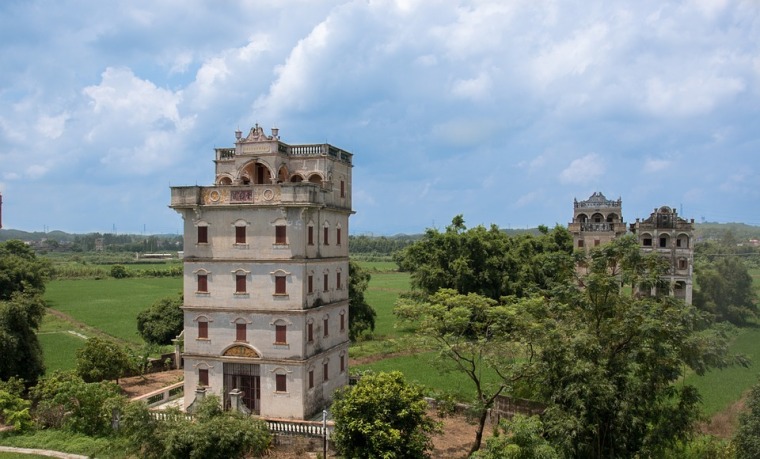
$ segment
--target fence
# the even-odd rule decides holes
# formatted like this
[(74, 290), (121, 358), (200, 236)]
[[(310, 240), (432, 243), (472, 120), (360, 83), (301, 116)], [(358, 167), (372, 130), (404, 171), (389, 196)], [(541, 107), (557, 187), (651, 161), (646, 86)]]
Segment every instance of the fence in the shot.
[(165, 403), (169, 401), (180, 397), (184, 395), (184, 382), (179, 382), (158, 390), (133, 398), (132, 401), (136, 401), (141, 400), (146, 402), (149, 407), (154, 407)]
[(546, 408), (544, 404), (530, 400), (515, 398), (504, 396), (498, 396), (495, 400), (491, 412), (491, 418), (496, 424), (503, 416), (510, 419), (517, 414), (521, 414), (529, 416), (542, 414)]

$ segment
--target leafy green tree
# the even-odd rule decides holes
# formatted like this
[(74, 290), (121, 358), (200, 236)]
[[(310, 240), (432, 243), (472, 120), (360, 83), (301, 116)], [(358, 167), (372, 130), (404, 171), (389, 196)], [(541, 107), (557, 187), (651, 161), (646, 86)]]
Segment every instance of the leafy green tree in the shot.
[(184, 321), (183, 312), (181, 308), (183, 304), (183, 296), (181, 295), (177, 298), (166, 297), (158, 300), (147, 309), (140, 312), (137, 317), (137, 328), (139, 333), (147, 343), (160, 345), (171, 344), (172, 340), (178, 336), (182, 331), (184, 327)]
[(353, 341), (360, 337), (365, 331), (374, 332), (375, 326), (376, 312), (365, 300), (364, 293), (368, 287), (371, 276), (368, 272), (363, 269), (355, 262), (349, 260), (349, 338)]
[(751, 390), (745, 404), (745, 410), (740, 414), (739, 427), (734, 438), (734, 442), (737, 458), (760, 458), (760, 383), (757, 383)]
[(364, 375), (355, 386), (345, 388), (337, 392), (331, 410), (336, 423), (332, 441), (343, 456), (353, 458), (416, 458), (429, 457), (428, 451), (433, 447), (429, 435), (437, 431), (437, 424), (426, 414), (427, 406), (422, 388), (414, 384), (407, 383), (400, 372), (395, 372)]
[(718, 257), (711, 263), (697, 265), (696, 274), (698, 286), (694, 293), (694, 303), (697, 307), (714, 315), (717, 321), (725, 321), (738, 325), (745, 325), (758, 316), (757, 299), (752, 284), (752, 278), (743, 262), (736, 256)]
[(15, 293), (35, 293), (40, 294), (44, 292), (45, 284), (50, 274), (49, 262), (37, 258), (33, 250), (21, 241), (11, 240), (0, 244), (0, 300), (10, 300)]
[(534, 342), (538, 352), (533, 382), (536, 396), (548, 405), (542, 419), (548, 438), (567, 456), (595, 458), (618, 457), (657, 457), (675, 443), (689, 438), (699, 414), (699, 396), (696, 389), (680, 382), (686, 370), (702, 375), (707, 369), (747, 362), (727, 354), (729, 336), (725, 328), (704, 328), (707, 319), (695, 308), (671, 297), (640, 297), (622, 285), (650, 285), (658, 283), (668, 267), (656, 255), (642, 256), (634, 239), (626, 237), (594, 250), (585, 259), (586, 273), (579, 278), (577, 284), (555, 289), (551, 296), (524, 309), (537, 332)]
[[(478, 413), (478, 427), (470, 454), (477, 451), (480, 447), (488, 412), (497, 396), (513, 390), (514, 385), (528, 374), (532, 356), (529, 346), (524, 345), (527, 334), (522, 334), (526, 327), (521, 321), (521, 315), (513, 305), (506, 305), (474, 293), (462, 295), (451, 289), (442, 289), (429, 297), (428, 301), (400, 300), (393, 312), (398, 318), (416, 328), (416, 333), (427, 340), (426, 344), (438, 351), (437, 357), (443, 362), (438, 368), (450, 368), (449, 362), (454, 362), (454, 371), (464, 373), (472, 384), (476, 395), (475, 403)], [(497, 378), (490, 378), (493, 373)]]
[(44, 375), (44, 366), (42, 350), (36, 334), (45, 312), (45, 306), (41, 296), (30, 292), (22, 293), (17, 292), (8, 300), (0, 301), (0, 356), (0, 379), (5, 380), (14, 377), (22, 378), (28, 386), (34, 385), (40, 376)]
[(457, 215), (443, 232), (429, 228), (422, 238), (396, 254), (394, 258), (401, 270), (409, 272), (412, 286), (415, 290), (430, 295), (442, 288), (453, 289), (462, 294), (475, 293), (496, 300), (509, 295), (523, 297), (548, 288), (569, 276), (573, 268), (572, 251), (572, 237), (565, 228), (558, 226), (551, 230), (541, 226), (539, 235), (524, 234), (517, 236), (510, 236), (493, 224), (488, 230), (483, 225), (467, 230), (462, 215)]
[(84, 346), (76, 351), (76, 372), (85, 382), (95, 382), (107, 380), (113, 380), (117, 382), (119, 378), (127, 371), (132, 368), (132, 363), (128, 354), (123, 347), (112, 341), (96, 337), (91, 337), (86, 341)]
[(111, 435), (112, 431), (111, 422), (114, 408), (121, 405), (125, 402), (118, 385), (107, 381), (88, 383), (72, 373), (57, 372), (42, 379), (30, 392), (31, 397), (35, 405), (35, 417), (42, 426), (63, 428), (75, 432), (93, 436)]
[(544, 436), (544, 426), (538, 416), (527, 417), (517, 414), (512, 420), (501, 419), (493, 436), (486, 440), (485, 448), (471, 456), (472, 459), (561, 459), (562, 455), (550, 444)]

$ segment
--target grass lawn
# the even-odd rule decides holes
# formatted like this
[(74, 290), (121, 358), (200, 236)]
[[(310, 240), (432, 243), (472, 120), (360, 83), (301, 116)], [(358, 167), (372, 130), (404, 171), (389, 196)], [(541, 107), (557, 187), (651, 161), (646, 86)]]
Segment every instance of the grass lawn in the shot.
[(730, 367), (722, 370), (711, 370), (703, 376), (698, 376), (694, 374), (687, 376), (686, 383), (693, 385), (698, 389), (702, 397), (703, 405), (703, 411), (707, 416), (712, 415), (725, 409), (737, 400), (758, 381), (760, 370), (760, 328), (741, 328), (731, 347), (731, 352), (746, 355), (752, 360), (752, 365), (748, 368), (737, 366)]
[(76, 363), (76, 351), (84, 345), (85, 341), (83, 338), (65, 331), (39, 333), (38, 338), (43, 351), (43, 355), (46, 372), (49, 374), (57, 370), (66, 371), (75, 369)]
[(176, 297), (182, 290), (182, 278), (138, 278), (116, 279), (107, 278), (99, 280), (88, 279), (78, 280), (57, 280), (49, 282), (46, 287), (45, 299), (50, 307), (69, 315), (75, 319), (100, 330), (109, 335), (137, 345), (142, 345), (144, 340), (137, 334), (136, 319), (137, 314), (147, 308), (157, 300), (164, 297)]
[(409, 290), (409, 274), (397, 272), (372, 272), (370, 282), (367, 290), (365, 293), (365, 298), (368, 304), (374, 308), (377, 314), (376, 321), (375, 335), (377, 339), (387, 338), (391, 338), (399, 336), (399, 331), (394, 328), (395, 317), (392, 312), (397, 298), (399, 294)]
[[(435, 355), (434, 351), (410, 355), (399, 356), (381, 360), (370, 364), (353, 366), (351, 370), (365, 370), (369, 369), (376, 372), (401, 371), (409, 382), (415, 382), (435, 391), (451, 394), (460, 401), (471, 401), (475, 395), (474, 383), (462, 373), (454, 370), (454, 362), (442, 362), (434, 360)], [(485, 372), (484, 378), (486, 384), (498, 381), (496, 374), (491, 372)]]

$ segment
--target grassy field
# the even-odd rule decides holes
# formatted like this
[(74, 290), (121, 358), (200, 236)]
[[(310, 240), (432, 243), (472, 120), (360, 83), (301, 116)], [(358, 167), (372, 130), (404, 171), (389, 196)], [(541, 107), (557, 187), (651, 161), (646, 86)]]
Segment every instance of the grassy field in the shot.
[(116, 338), (137, 345), (142, 345), (144, 340), (137, 334), (136, 317), (139, 312), (147, 308), (159, 298), (178, 295), (182, 290), (182, 278), (139, 278), (117, 279), (108, 278), (99, 280), (64, 280), (48, 282), (46, 289), (45, 298), (49, 306), (70, 316), (76, 320)]
[[(411, 380), (452, 393), (459, 397), (467, 397), (470, 383), (457, 373), (441, 372), (438, 364), (433, 363), (431, 354), (408, 355), (408, 350), (415, 347), (414, 338), (409, 331), (396, 328), (392, 311), (399, 294), (409, 289), (409, 274), (396, 271), (393, 262), (367, 262), (359, 261), (360, 265), (371, 273), (372, 277), (365, 298), (378, 314), (374, 339), (352, 344), (351, 358), (377, 356), (375, 361), (354, 368), (379, 371), (400, 370)], [(142, 278), (116, 279), (107, 278), (99, 280), (59, 280), (48, 283), (45, 297), (50, 306), (89, 326), (134, 345), (144, 344), (136, 331), (136, 315), (159, 298), (177, 295), (183, 286), (180, 278)], [(692, 374), (685, 381), (698, 387), (703, 397), (704, 411), (709, 415), (722, 410), (740, 398), (743, 393), (757, 381), (760, 365), (760, 328), (746, 328), (740, 330), (732, 347), (733, 352), (747, 354), (754, 362), (751, 368), (734, 367), (711, 372), (701, 377)], [(39, 334), (48, 370), (73, 368), (75, 351), (83, 344), (83, 339), (70, 331), (88, 336), (88, 329), (47, 315)], [(760, 291), (760, 269), (750, 270), (756, 290)]]

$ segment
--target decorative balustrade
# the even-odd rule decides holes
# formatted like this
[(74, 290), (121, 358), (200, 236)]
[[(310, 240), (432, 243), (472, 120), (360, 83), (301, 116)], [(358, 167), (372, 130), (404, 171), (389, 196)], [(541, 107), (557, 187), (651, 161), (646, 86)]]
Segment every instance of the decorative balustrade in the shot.
[(346, 204), (330, 193), (325, 193), (326, 189), (319, 184), (305, 182), (293, 183), (271, 184), (262, 185), (220, 186), (202, 187), (198, 186), (182, 187), (171, 187), (171, 208), (194, 207), (200, 205), (228, 205), (233, 204), (272, 205), (291, 204), (302, 205), (307, 204), (344, 206)]
[(235, 155), (235, 148), (217, 148), (216, 151), (217, 160), (230, 160), (234, 159)]
[(595, 231), (615, 231), (615, 223), (605, 223), (584, 222), (580, 224), (582, 231), (594, 232)]
[(587, 201), (578, 201), (574, 202), (574, 208), (594, 208), (611, 207), (615, 207), (619, 208), (622, 207), (622, 200), (591, 200)]
[(158, 390), (133, 398), (132, 401), (139, 401), (137, 400), (145, 401), (149, 407), (154, 407), (165, 403), (174, 399), (178, 398), (184, 394), (184, 382), (179, 382)]

